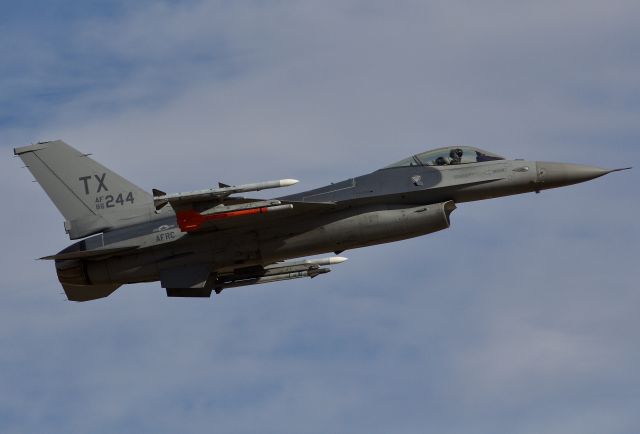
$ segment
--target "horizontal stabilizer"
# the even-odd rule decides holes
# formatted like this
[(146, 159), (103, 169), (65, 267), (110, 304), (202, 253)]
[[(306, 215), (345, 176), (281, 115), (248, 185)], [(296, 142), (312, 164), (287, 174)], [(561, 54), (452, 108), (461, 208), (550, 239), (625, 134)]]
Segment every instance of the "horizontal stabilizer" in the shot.
[(81, 302), (94, 300), (107, 297), (120, 287), (120, 284), (89, 285), (76, 285), (63, 283), (62, 285), (68, 300), (76, 302)]
[(135, 246), (128, 246), (130, 247), (108, 248), (104, 248), (92, 250), (85, 250), (69, 252), (62, 252), (54, 255), (38, 258), (41, 260), (61, 260), (84, 259), (99, 259), (104, 257), (135, 250), (139, 247)]

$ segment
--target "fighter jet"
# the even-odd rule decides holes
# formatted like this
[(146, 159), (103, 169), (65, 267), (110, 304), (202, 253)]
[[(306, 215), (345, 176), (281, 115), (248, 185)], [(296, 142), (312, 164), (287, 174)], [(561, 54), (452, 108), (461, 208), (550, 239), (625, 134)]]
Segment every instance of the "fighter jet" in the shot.
[(154, 188), (150, 194), (60, 140), (39, 143), (14, 149), (65, 219), (64, 227), (71, 240), (79, 240), (58, 253), (41, 259), (54, 261), (59, 280), (69, 301), (86, 301), (106, 297), (125, 284), (159, 281), (169, 297), (208, 297), (225, 289), (307, 277), (314, 278), (330, 271), (327, 267), (346, 261), (345, 257), (333, 256), (316, 259), (300, 259), (306, 256), (333, 253), (421, 236), (449, 228), (451, 214), (458, 204), (566, 186), (590, 180), (622, 169), (607, 170), (588, 166), (550, 162), (511, 160), (474, 147), (451, 146), (417, 154), (367, 174), (308, 191), (267, 200), (247, 198), (238, 194), (294, 185), (298, 180), (287, 179), (233, 186), (221, 183), (216, 188), (169, 194)]

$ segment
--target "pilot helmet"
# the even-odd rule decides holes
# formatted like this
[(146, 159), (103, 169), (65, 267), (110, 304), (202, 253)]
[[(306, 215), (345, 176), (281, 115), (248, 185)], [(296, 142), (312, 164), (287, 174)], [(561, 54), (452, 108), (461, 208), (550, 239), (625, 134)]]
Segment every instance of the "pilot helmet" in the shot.
[(463, 150), (459, 148), (455, 148), (457, 149), (452, 149), (450, 152), (450, 157), (456, 159), (461, 159), (461, 158), (463, 155)]

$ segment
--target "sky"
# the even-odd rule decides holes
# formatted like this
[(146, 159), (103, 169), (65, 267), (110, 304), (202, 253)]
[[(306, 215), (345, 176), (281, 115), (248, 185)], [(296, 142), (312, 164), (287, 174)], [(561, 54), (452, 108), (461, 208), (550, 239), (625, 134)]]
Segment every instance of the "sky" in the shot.
[[(27, 0), (3, 3), (0, 26), (0, 188), (5, 201), (0, 316), (0, 432), (101, 433), (123, 432), (320, 433), (484, 433), (547, 434), (637, 433), (640, 422), (640, 322), (638, 197), (640, 142), (640, 3), (632, 0), (451, 1), (307, 0), (183, 1)], [(473, 145), (512, 158), (579, 163), (609, 168), (637, 166), (631, 170), (563, 189), (460, 205), (452, 216), (452, 228), (425, 237), (343, 253), (350, 259), (323, 277), (229, 290), (208, 300), (168, 299), (158, 284), (125, 286), (106, 299), (83, 304), (66, 301), (50, 262), (34, 260), (69, 245), (61, 216), (12, 152), (12, 147), (61, 138), (147, 190), (184, 191), (206, 188), (220, 181), (235, 184), (283, 178), (301, 179), (289, 194), (369, 172), (408, 155), (451, 144)]]

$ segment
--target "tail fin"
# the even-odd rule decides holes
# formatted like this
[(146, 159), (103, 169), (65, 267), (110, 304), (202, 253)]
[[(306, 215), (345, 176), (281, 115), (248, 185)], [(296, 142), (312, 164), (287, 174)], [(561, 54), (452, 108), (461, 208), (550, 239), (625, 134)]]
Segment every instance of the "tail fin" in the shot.
[(71, 239), (76, 239), (129, 224), (148, 215), (153, 209), (153, 199), (151, 195), (62, 141), (50, 141), (14, 149), (14, 154), (19, 156), (50, 198), (66, 220), (65, 228)]

